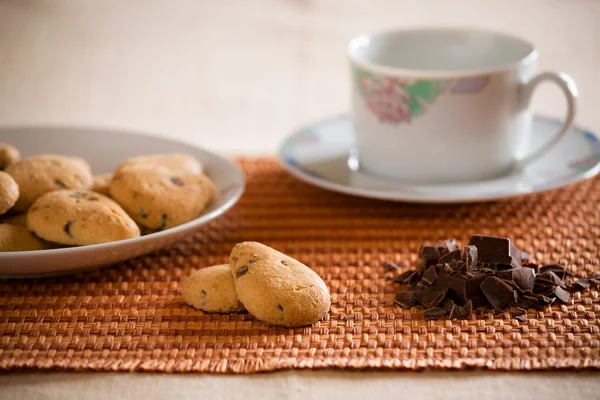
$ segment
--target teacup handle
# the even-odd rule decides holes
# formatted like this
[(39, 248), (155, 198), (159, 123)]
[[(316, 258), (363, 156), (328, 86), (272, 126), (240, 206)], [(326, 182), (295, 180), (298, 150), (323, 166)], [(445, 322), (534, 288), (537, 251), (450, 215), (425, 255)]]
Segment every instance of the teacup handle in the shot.
[(566, 117), (561, 127), (551, 140), (550, 140), (540, 148), (534, 152), (517, 161), (517, 168), (523, 167), (544, 154), (549, 150), (567, 133), (575, 118), (577, 101), (579, 95), (577, 87), (573, 79), (567, 74), (559, 72), (544, 72), (537, 75), (528, 82), (522, 85), (522, 99), (524, 107), (528, 106), (531, 100), (534, 91), (538, 84), (544, 81), (549, 81), (555, 83), (562, 89), (567, 101), (567, 112)]

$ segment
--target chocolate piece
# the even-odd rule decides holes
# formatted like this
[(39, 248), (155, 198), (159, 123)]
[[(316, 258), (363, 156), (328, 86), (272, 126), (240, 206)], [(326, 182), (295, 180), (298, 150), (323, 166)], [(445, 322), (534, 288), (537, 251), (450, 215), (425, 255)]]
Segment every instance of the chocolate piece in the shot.
[(535, 276), (535, 271), (529, 268), (518, 268), (512, 270), (512, 278), (519, 287), (523, 290), (533, 290), (536, 274)]
[(452, 251), (440, 257), (438, 262), (441, 263), (448, 263), (453, 260), (460, 261), (462, 260), (462, 255), (460, 249), (459, 249)]
[(170, 180), (174, 185), (179, 186), (184, 186), (184, 182), (181, 178), (177, 177), (171, 177)]
[(517, 301), (517, 306), (520, 307), (527, 309), (537, 307), (539, 304), (537, 297), (525, 294), (524, 296)]
[(439, 307), (441, 307), (445, 309), (450, 313), (448, 314), (452, 314), (452, 311), (456, 306), (453, 300), (449, 299), (450, 298), (446, 298), (440, 303)]
[(427, 284), (430, 285), (434, 284), (438, 276), (438, 274), (435, 266), (431, 264), (425, 271), (422, 276), (421, 280)]
[(554, 273), (563, 280), (566, 276), (572, 276), (572, 274), (566, 270), (563, 266), (556, 264), (547, 264), (549, 265), (544, 265), (539, 268), (539, 272), (542, 274), (550, 271)]
[(521, 251), (514, 245), (510, 239), (498, 237), (479, 235), (473, 235), (469, 241), (469, 245), (473, 245), (477, 248), (479, 261), (485, 263), (494, 265), (498, 268), (504, 268), (507, 266), (512, 266), (513, 268), (517, 268), (521, 267)]
[(422, 305), (427, 308), (432, 308), (438, 306), (442, 302), (446, 295), (447, 291), (445, 290), (441, 291), (432, 289), (417, 292), (416, 301)]
[(384, 261), (383, 266), (386, 271), (397, 271), (401, 269), (397, 264), (390, 262), (385, 262)]
[(425, 310), (424, 315), (426, 320), (436, 320), (443, 316), (447, 314), (448, 312), (446, 309), (439, 307), (429, 309)]
[(555, 288), (554, 293), (557, 299), (566, 304), (568, 301), (570, 297), (570, 293), (559, 286)]
[(543, 282), (547, 282), (549, 284), (559, 285), (560, 284), (562, 280), (555, 272), (551, 271), (544, 271), (546, 272), (542, 272), (536, 276), (536, 280), (535, 278), (536, 283), (539, 281)]
[(428, 268), (430, 266), (434, 266), (437, 264), (440, 257), (440, 253), (438, 247), (425, 245), (426, 246), (422, 246), (419, 252), (420, 257), (424, 260), (424, 268)]
[(415, 305), (416, 301), (416, 296), (419, 292), (409, 291), (407, 292), (400, 292), (396, 293), (395, 299), (395, 303), (396, 303), (404, 308), (409, 308)]
[(417, 274), (418, 273), (414, 270), (408, 270), (396, 276), (391, 280), (403, 284), (406, 284), (410, 282), (413, 276)]
[(236, 272), (236, 278), (239, 278), (245, 275), (249, 270), (248, 266), (244, 265), (245, 266), (241, 266)]
[(534, 271), (530, 268), (514, 268), (509, 270), (499, 271), (496, 274), (496, 276), (503, 279), (510, 280), (514, 281), (517, 286), (522, 290), (533, 290), (536, 276)]
[(514, 300), (513, 288), (498, 278), (497, 277), (489, 276), (481, 283), (480, 287), (483, 293), (492, 306), (497, 309), (501, 309), (511, 304)]
[(448, 239), (440, 242), (438, 246), (438, 250), (440, 254), (440, 256), (442, 256), (448, 253), (459, 249), (459, 247), (457, 244), (455, 239)]
[(514, 317), (528, 313), (527, 312), (527, 310), (523, 308), (518, 308), (518, 309), (512, 312), (511, 315), (513, 317)]
[(446, 271), (442, 270), (439, 274), (434, 287), (439, 290), (447, 289), (449, 294), (459, 305), (464, 305), (471, 299), (475, 307), (483, 305), (487, 303), (486, 298), (480, 288), (481, 284), (491, 273), (479, 272), (474, 276), (470, 277), (464, 274), (448, 274)]
[(69, 237), (73, 237), (71, 230), (72, 225), (75, 223), (75, 220), (70, 220), (64, 225), (63, 230)]
[(538, 265), (534, 263), (526, 262), (528, 263), (523, 263), (523, 265), (521, 266), (526, 267), (532, 269), (536, 274), (539, 273), (539, 265)]
[(585, 280), (580, 280), (575, 282), (571, 285), (569, 289), (574, 292), (579, 292), (584, 290), (590, 287), (590, 285), (591, 285), (589, 280), (583, 279)]
[(520, 322), (527, 322), (527, 318), (523, 315), (519, 315), (515, 317), (516, 320)]
[(462, 320), (466, 320), (470, 318), (472, 313), (472, 301), (470, 300), (463, 306), (455, 306), (451, 312), (450, 313), (450, 319)]
[(477, 247), (476, 247), (472, 245), (468, 245), (464, 247), (463, 252), (463, 258), (465, 262), (465, 266), (467, 270), (473, 270), (477, 267), (478, 259), (478, 252)]
[(555, 300), (555, 299), (544, 295), (538, 294), (536, 297), (540, 305), (548, 305), (552, 304)]

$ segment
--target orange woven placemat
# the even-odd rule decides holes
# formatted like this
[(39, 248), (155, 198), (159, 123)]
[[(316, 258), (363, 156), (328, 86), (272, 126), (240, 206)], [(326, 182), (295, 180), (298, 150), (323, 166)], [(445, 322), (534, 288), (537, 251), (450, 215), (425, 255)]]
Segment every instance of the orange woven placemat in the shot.
[[(304, 184), (285, 173), (274, 159), (241, 159), (248, 178), (247, 192), (232, 211), (204, 227), (196, 235), (154, 254), (100, 270), (65, 277), (0, 282), (0, 368), (7, 371), (22, 368), (112, 371), (137, 371), (244, 373), (295, 368), (457, 369), (479, 367), (499, 370), (594, 369), (600, 368), (600, 300), (597, 290), (576, 294), (568, 305), (556, 304), (541, 311), (529, 310), (527, 322), (518, 322), (508, 314), (476, 316), (467, 321), (425, 321), (421, 310), (399, 308), (393, 301), (397, 286), (386, 280), (382, 262), (393, 261), (408, 268), (415, 261), (420, 244), (450, 237), (466, 242), (473, 233), (510, 236), (538, 262), (561, 262), (577, 276), (599, 271), (600, 236), (600, 178), (561, 190), (495, 203), (444, 206), (403, 204), (368, 200), (331, 193)], [(245, 314), (206, 314), (183, 304), (180, 294), (182, 283), (194, 268), (225, 262), (232, 245), (243, 240), (261, 241), (302, 261), (323, 277), (331, 291), (332, 307), (328, 317), (313, 326), (295, 329), (271, 327)]]

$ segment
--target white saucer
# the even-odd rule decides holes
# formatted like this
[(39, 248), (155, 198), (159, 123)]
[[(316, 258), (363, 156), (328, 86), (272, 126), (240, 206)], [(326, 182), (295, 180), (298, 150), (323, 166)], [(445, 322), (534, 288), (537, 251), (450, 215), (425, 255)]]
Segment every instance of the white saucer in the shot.
[(208, 176), (212, 178), (218, 190), (217, 198), (205, 213), (190, 222), (166, 230), (136, 238), (109, 243), (86, 246), (34, 251), (0, 252), (0, 277), (24, 277), (60, 274), (112, 264), (157, 250), (175, 241), (191, 235), (201, 226), (221, 215), (235, 204), (244, 191), (245, 179), (240, 167), (226, 158), (190, 144), (186, 144), (163, 138), (113, 130), (70, 128), (0, 128), (0, 142), (12, 144), (20, 150), (23, 157), (41, 153), (53, 153), (83, 157), (90, 163), (94, 174), (110, 173), (124, 160), (137, 155), (158, 153), (187, 152), (201, 161)]
[[(600, 142), (594, 134), (573, 126), (563, 140), (544, 156), (524, 169), (499, 178), (478, 182), (428, 185), (408, 184), (371, 175), (360, 171), (357, 160), (350, 155), (353, 144), (352, 124), (350, 115), (343, 114), (308, 126), (287, 138), (283, 143), (280, 150), (280, 156), (283, 165), (291, 174), (308, 183), (329, 190), (363, 197), (407, 202), (426, 203), (463, 203), (495, 200), (558, 188), (593, 177), (600, 172)], [(532, 147), (536, 148), (555, 132), (560, 125), (558, 121), (542, 117), (535, 117), (533, 122)]]

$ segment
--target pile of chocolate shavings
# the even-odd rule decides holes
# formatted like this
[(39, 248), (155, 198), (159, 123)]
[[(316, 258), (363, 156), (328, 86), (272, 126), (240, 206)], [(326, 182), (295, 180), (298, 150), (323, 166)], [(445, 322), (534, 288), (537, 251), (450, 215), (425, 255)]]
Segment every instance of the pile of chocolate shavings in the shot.
[[(564, 280), (570, 273), (562, 266), (553, 264), (540, 266), (529, 261), (529, 254), (521, 251), (507, 238), (478, 235), (474, 235), (467, 246), (461, 248), (454, 239), (443, 241), (436, 245), (423, 245), (419, 253), (421, 261), (418, 267), (394, 276), (391, 280), (408, 286), (408, 290), (396, 293), (395, 302), (406, 309), (418, 305), (425, 309), (424, 315), (427, 320), (436, 320), (445, 316), (453, 320), (468, 320), (476, 307), (504, 311), (512, 308), (511, 316), (522, 322), (526, 321), (527, 308), (540, 309), (557, 301), (567, 304), (571, 293), (584, 290), (590, 287), (597, 287), (600, 283), (600, 274), (567, 285)], [(384, 267), (390, 271), (397, 271), (401, 268), (392, 263), (385, 263)]]

